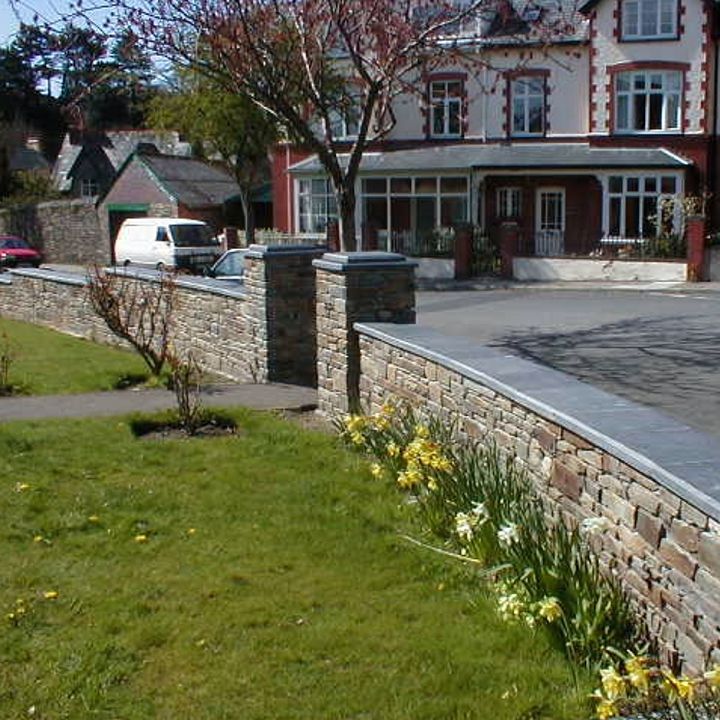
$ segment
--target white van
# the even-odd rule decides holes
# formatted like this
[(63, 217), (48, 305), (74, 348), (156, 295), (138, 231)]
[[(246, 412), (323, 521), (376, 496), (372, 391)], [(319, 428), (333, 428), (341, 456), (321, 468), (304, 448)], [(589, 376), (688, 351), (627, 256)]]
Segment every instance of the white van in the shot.
[(115, 258), (118, 265), (140, 264), (160, 269), (170, 268), (188, 269), (198, 273), (211, 266), (222, 253), (210, 227), (202, 221), (179, 218), (128, 218), (122, 223), (115, 242)]

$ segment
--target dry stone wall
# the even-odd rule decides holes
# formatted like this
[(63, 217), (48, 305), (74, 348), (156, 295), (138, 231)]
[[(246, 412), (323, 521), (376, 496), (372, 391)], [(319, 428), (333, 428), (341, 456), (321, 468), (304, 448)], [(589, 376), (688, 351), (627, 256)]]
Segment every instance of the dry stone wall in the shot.
[[(173, 318), (173, 341), (180, 354), (191, 351), (203, 368), (239, 381), (260, 382), (282, 382), (312, 386), (315, 382), (315, 334), (314, 273), (310, 262), (321, 253), (315, 248), (280, 248), (256, 245), (247, 254), (245, 287), (201, 279), (178, 279), (176, 302)], [(92, 309), (88, 298), (85, 276), (48, 270), (17, 270), (5, 275), (0, 285), (0, 315), (41, 325), (80, 337), (112, 344), (119, 343)], [(158, 282), (157, 272), (126, 273), (121, 270), (114, 270), (129, 282)]]
[(18, 234), (43, 253), (45, 262), (79, 265), (105, 264), (110, 262), (110, 248), (109, 243), (101, 231), (98, 215), (93, 202), (84, 200), (54, 201), (8, 209), (0, 212), (0, 233)]
[(720, 660), (720, 485), (715, 472), (720, 465), (720, 442), (675, 423), (682, 439), (674, 445), (677, 464), (671, 464), (672, 453), (652, 452), (653, 440), (628, 442), (614, 441), (610, 428), (642, 421), (648, 435), (659, 434), (658, 443), (673, 446), (673, 420), (585, 385), (566, 376), (496, 352), (412, 326), (382, 325), (357, 325), (361, 362), (360, 397), (365, 409), (375, 412), (388, 397), (402, 397), (423, 410), (459, 423), (460, 434), (484, 442), (494, 442), (526, 469), (539, 491), (573, 523), (592, 517), (605, 517), (611, 528), (600, 537), (597, 549), (604, 566), (619, 577), (669, 661), (680, 660), (688, 672), (700, 672), (710, 659)]

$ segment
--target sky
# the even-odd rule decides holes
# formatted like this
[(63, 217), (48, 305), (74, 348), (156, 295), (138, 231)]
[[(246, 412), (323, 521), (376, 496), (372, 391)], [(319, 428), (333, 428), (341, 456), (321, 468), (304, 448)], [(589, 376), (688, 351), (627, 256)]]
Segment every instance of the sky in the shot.
[(0, 46), (4, 46), (10, 42), (19, 25), (18, 15), (23, 22), (32, 23), (35, 13), (39, 16), (41, 22), (54, 22), (69, 13), (69, 0), (12, 0), (0, 0)]

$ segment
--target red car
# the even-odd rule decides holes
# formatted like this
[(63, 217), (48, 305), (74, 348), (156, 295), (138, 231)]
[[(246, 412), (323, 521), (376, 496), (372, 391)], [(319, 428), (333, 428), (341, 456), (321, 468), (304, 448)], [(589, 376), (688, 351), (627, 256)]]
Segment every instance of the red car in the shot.
[(26, 241), (16, 236), (8, 235), (0, 235), (0, 268), (11, 268), (25, 266), (38, 267), (42, 260), (40, 253), (30, 247)]

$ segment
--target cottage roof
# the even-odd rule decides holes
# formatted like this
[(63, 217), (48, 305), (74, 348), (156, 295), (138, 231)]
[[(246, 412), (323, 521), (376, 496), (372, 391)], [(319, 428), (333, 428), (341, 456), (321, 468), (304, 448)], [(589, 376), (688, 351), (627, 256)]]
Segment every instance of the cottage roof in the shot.
[(15, 148), (11, 153), (9, 159), (9, 169), (12, 171), (49, 171), (50, 165), (43, 155), (39, 151), (27, 147), (21, 146)]
[(240, 192), (240, 188), (232, 176), (225, 171), (202, 161), (196, 159), (157, 154), (136, 153), (134, 158), (145, 166), (165, 191), (179, 202), (190, 208), (205, 207), (219, 205)]
[[(597, 148), (585, 143), (512, 144), (465, 144), (436, 146), (409, 150), (400, 150), (385, 152), (368, 152), (363, 157), (360, 168), (361, 173), (394, 173), (464, 170), (472, 169), (502, 171), (521, 170), (525, 171), (570, 169), (574, 170), (627, 169), (678, 169), (690, 166), (691, 162), (663, 148)], [(290, 167), (290, 172), (297, 174), (313, 174), (325, 172), (316, 155)]]
[(54, 166), (52, 175), (55, 186), (62, 191), (69, 191), (72, 185), (72, 172), (84, 148), (101, 148), (113, 168), (117, 171), (140, 144), (154, 144), (161, 152), (171, 155), (189, 157), (192, 152), (191, 144), (181, 140), (178, 132), (161, 132), (149, 130), (128, 130), (126, 131), (86, 132), (80, 134), (70, 133), (66, 134), (61, 149)]

